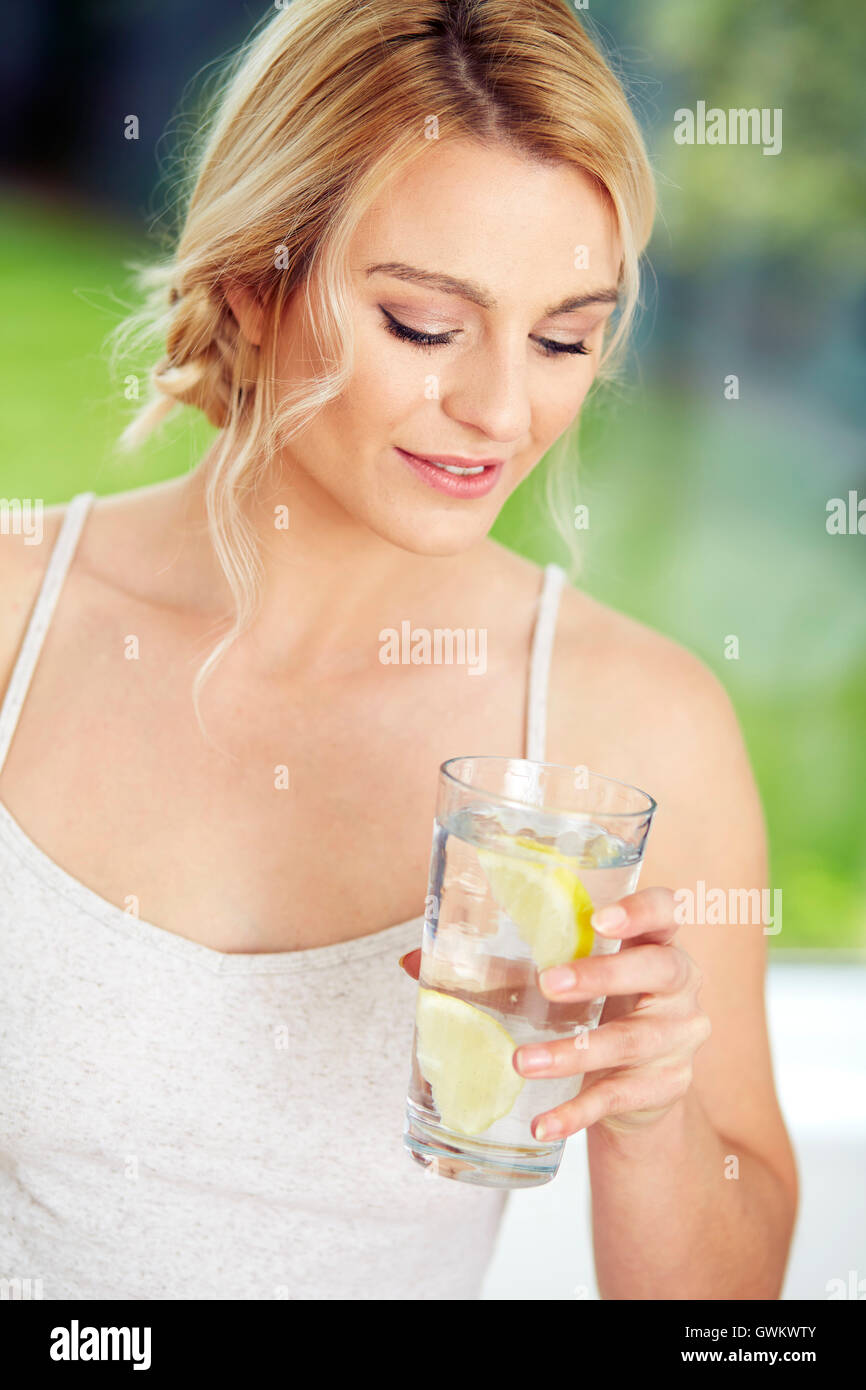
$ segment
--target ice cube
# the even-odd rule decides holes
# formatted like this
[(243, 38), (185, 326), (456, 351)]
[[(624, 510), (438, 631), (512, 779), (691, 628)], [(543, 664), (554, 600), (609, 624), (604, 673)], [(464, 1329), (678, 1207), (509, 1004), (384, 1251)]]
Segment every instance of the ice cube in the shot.
[(500, 807), (498, 815), (499, 825), (504, 833), (509, 836), (525, 835), (533, 833), (526, 827), (527, 813), (522, 808)]
[(565, 830), (557, 836), (555, 843), (557, 850), (564, 855), (570, 857), (581, 857), (584, 853), (588, 844), (592, 842), (592, 838), (598, 834), (596, 828), (587, 826)]
[(562, 826), (562, 813), (552, 813), (546, 814), (541, 812), (532, 815), (530, 833), (534, 839), (545, 841), (554, 839), (561, 830)]
[(557, 837), (556, 847), (562, 854), (579, 859), (585, 868), (604, 868), (620, 863), (626, 847), (618, 837), (610, 834), (591, 822), (567, 829)]

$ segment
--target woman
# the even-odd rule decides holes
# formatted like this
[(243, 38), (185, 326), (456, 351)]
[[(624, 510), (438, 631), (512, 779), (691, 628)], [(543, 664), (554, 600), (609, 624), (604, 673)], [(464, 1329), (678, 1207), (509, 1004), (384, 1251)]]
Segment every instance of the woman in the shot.
[[(167, 263), (144, 276), (153, 298), (133, 329), (157, 325), (168, 348), (153, 370), (154, 398), (127, 434), (133, 444), (178, 402), (201, 408), (220, 432), (196, 468), (172, 482), (47, 509), (42, 545), (3, 535), (0, 754), (4, 1069), (3, 1274), (43, 1277), (45, 1298), (477, 1298), (505, 1201), (503, 1192), (423, 1177), (400, 1142), (437, 766), (456, 753), (509, 753), (586, 766), (650, 789), (660, 804), (639, 889), (609, 921), (624, 949), (583, 963), (558, 998), (609, 997), (602, 1023), (583, 1050), (559, 1043), (541, 1071), (530, 1047), (514, 1057), (523, 1075), (587, 1074), (578, 1100), (537, 1118), (547, 1135), (587, 1129), (598, 1281), (603, 1298), (778, 1298), (796, 1209), (796, 1168), (775, 1095), (763, 1005), (764, 934), (760, 924), (729, 930), (675, 922), (673, 891), (692, 884), (763, 887), (766, 873), (763, 817), (735, 716), (716, 678), (679, 646), (608, 608), (487, 538), (502, 503), (576, 421), (589, 387), (625, 342), (654, 205), (645, 150), (618, 82), (562, 0), (367, 1), (295, 0), (263, 26), (230, 73), (200, 152), (179, 241)], [(486, 669), (383, 661), (383, 634), (404, 624), (486, 634)], [(539, 619), (554, 621), (553, 657), (539, 640), (528, 706), (529, 652)]]

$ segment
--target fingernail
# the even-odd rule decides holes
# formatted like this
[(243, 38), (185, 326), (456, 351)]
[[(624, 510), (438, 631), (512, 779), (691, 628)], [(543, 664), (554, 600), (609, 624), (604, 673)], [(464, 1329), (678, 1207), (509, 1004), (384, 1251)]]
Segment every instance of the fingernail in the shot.
[(540, 1122), (535, 1127), (535, 1136), (536, 1140), (541, 1140), (558, 1137), (561, 1133), (561, 1124), (555, 1119), (550, 1118)]
[(553, 1059), (552, 1054), (545, 1048), (519, 1048), (517, 1056), (519, 1071), (532, 1073), (547, 1069), (552, 1065)]
[(616, 929), (624, 923), (627, 915), (624, 909), (618, 906), (610, 906), (593, 913), (591, 920), (591, 925), (603, 934)]
[(554, 993), (562, 992), (574, 986), (575, 980), (575, 974), (570, 966), (557, 966), (542, 971), (538, 979), (544, 989)]
[(402, 967), (408, 953), (408, 952), (401, 956), (398, 962), (398, 967)]

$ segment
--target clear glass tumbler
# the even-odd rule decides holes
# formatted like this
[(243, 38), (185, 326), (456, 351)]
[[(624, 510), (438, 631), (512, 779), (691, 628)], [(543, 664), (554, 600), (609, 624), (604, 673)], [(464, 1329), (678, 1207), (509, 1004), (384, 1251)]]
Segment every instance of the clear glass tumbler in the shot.
[(648, 793), (586, 769), (494, 756), (452, 758), (441, 766), (424, 929), (404, 1142), (413, 1159), (436, 1174), (479, 1185), (510, 1188), (540, 1185), (556, 1176), (565, 1140), (536, 1141), (529, 1128), (534, 1117), (578, 1095), (584, 1076), (532, 1079), (520, 1077), (511, 1060), (518, 1045), (556, 1041), (597, 1027), (605, 999), (556, 1004), (540, 993), (538, 971), (575, 958), (618, 951), (620, 940), (604, 938), (590, 926), (592, 912), (634, 891), (656, 803)]

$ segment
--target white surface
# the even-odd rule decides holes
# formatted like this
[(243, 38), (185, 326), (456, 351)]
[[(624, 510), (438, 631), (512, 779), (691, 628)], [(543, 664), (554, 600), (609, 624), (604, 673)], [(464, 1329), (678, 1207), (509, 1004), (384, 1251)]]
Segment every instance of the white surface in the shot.
[[(777, 1091), (797, 1158), (800, 1180), (800, 1202), (797, 1224), (782, 1299), (827, 1299), (829, 1280), (843, 1280), (846, 1288), (864, 1280), (860, 1298), (866, 1297), (866, 969), (862, 963), (809, 963), (781, 961), (770, 964), (767, 983), (767, 1007)], [(585, 1134), (570, 1138), (558, 1177), (544, 1187), (510, 1193), (496, 1251), (486, 1278), (483, 1299), (598, 1299), (591, 1240)]]

